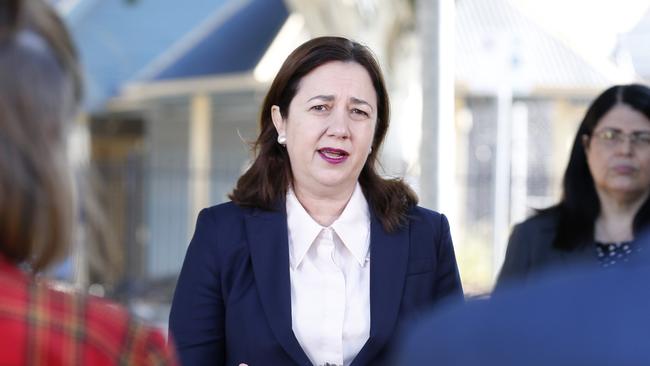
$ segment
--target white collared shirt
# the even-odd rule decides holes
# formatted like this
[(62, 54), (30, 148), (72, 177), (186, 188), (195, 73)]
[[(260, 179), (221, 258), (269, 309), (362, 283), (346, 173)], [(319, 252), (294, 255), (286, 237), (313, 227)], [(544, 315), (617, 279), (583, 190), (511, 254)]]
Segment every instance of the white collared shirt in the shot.
[(341, 214), (330, 227), (322, 227), (308, 214), (291, 189), (287, 192), (286, 203), (288, 221), (290, 268), (292, 323), (292, 329), (298, 341), (314, 366), (328, 364), (349, 365), (369, 338), (370, 326), (370, 257), (369, 253), (370, 237), (370, 219), (368, 205), (358, 182), (352, 196)]

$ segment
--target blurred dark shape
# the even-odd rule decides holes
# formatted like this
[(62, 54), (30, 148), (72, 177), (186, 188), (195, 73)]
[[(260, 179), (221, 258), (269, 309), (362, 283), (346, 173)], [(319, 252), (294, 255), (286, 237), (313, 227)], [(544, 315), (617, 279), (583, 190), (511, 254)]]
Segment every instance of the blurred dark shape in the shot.
[(650, 317), (646, 314), (650, 303), (647, 280), (650, 275), (650, 253), (644, 252), (641, 257), (625, 265), (605, 270), (581, 267), (551, 273), (522, 287), (517, 286), (504, 288), (490, 299), (467, 302), (462, 306), (450, 307), (435, 313), (419, 323), (406, 340), (397, 365), (526, 365), (530, 366), (619, 365), (650, 365), (650, 349), (647, 345), (650, 334)]

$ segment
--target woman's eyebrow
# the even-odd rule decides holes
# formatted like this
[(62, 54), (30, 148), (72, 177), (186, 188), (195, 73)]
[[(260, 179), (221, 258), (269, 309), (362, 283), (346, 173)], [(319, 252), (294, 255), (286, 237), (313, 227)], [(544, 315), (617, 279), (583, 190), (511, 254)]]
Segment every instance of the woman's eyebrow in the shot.
[[(329, 102), (335, 100), (335, 96), (333, 95), (317, 95), (315, 96), (310, 98), (306, 101), (309, 102), (315, 100), (321, 100)], [(371, 104), (364, 100), (356, 97), (350, 97), (350, 101), (354, 104), (360, 104), (367, 105), (371, 110), (375, 110), (374, 109)]]
[(366, 102), (365, 100), (354, 97), (351, 97), (350, 100), (351, 100), (353, 104), (362, 104), (366, 105), (372, 110), (374, 110), (370, 103)]
[(334, 100), (336, 98), (332, 95), (318, 95), (308, 99), (307, 102), (318, 99), (330, 102)]

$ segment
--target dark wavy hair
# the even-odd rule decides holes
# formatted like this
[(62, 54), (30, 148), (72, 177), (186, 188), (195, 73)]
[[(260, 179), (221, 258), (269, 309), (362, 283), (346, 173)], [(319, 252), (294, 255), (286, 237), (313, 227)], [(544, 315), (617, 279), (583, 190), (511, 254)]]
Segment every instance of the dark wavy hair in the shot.
[[(595, 221), (600, 212), (600, 203), (592, 176), (588, 166), (583, 140), (585, 136), (590, 137), (597, 125), (604, 115), (614, 107), (621, 104), (628, 106), (641, 113), (650, 119), (650, 87), (638, 84), (612, 86), (597, 97), (589, 107), (580, 125), (574, 140), (568, 165), (566, 169), (563, 181), (563, 195), (561, 201), (556, 205), (540, 212), (544, 213), (556, 213), (558, 217), (558, 224), (555, 238), (553, 244), (557, 249), (572, 250), (593, 242)], [(643, 228), (650, 224), (650, 200), (647, 199), (636, 214), (633, 224), (633, 231), (635, 235)]]
[(283, 118), (287, 118), (290, 103), (296, 94), (302, 78), (318, 67), (332, 61), (353, 62), (363, 66), (370, 76), (377, 95), (378, 109), (376, 128), (372, 144), (372, 150), (359, 176), (359, 182), (371, 208), (387, 231), (393, 232), (406, 222), (408, 209), (417, 203), (417, 195), (400, 179), (387, 179), (380, 176), (377, 171), (377, 155), (385, 137), (389, 126), (389, 101), (387, 91), (379, 65), (368, 48), (356, 42), (340, 37), (319, 37), (306, 42), (293, 51), (285, 61), (272, 83), (261, 108), (259, 136), (253, 146), (255, 158), (251, 166), (239, 179), (234, 190), (228, 197), (239, 206), (254, 207), (272, 211), (284, 197), (293, 178), (287, 151), (277, 143), (277, 132), (271, 120), (271, 106), (278, 105)]

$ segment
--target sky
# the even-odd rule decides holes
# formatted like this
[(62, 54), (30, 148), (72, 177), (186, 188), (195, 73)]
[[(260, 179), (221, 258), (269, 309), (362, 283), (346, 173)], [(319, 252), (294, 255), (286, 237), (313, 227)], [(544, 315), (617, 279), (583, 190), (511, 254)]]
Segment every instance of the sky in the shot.
[(606, 57), (610, 55), (616, 43), (618, 35), (625, 33), (635, 26), (641, 18), (648, 10), (650, 4), (649, 0), (509, 0), (548, 31), (564, 40), (584, 54), (590, 56)]

